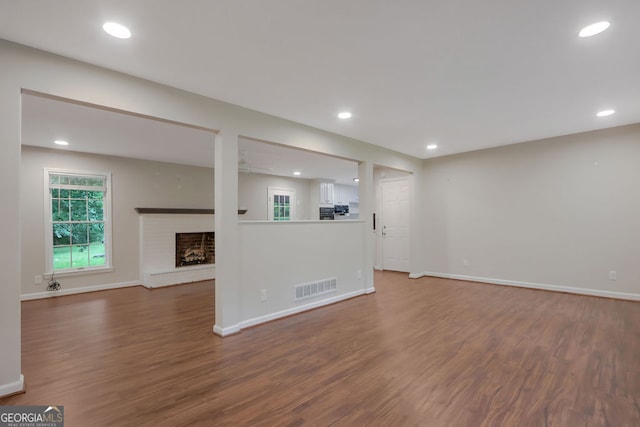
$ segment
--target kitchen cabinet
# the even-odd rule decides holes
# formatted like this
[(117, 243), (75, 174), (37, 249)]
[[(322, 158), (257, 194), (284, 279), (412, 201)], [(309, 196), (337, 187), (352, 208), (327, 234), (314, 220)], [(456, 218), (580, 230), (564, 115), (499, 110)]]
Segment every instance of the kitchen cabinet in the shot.
[(330, 182), (320, 182), (319, 201), (320, 205), (329, 205), (334, 206), (334, 184)]
[(354, 203), (358, 203), (358, 186), (344, 185), (336, 184), (334, 187), (334, 204), (339, 205), (348, 205)]

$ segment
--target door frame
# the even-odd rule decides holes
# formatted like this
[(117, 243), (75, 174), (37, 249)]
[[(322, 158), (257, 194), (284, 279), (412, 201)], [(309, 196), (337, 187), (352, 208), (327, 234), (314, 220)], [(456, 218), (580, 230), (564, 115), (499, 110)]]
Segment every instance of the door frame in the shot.
[(296, 220), (296, 192), (294, 188), (275, 187), (269, 186), (267, 189), (267, 195), (268, 221), (274, 221), (274, 215), (273, 206), (274, 208), (273, 196), (277, 194), (289, 196), (290, 200), (289, 211), (289, 221)]
[[(383, 271), (385, 269), (384, 254), (384, 239), (383, 235), (384, 229), (384, 204), (383, 195), (384, 197), (383, 186), (386, 183), (397, 182), (401, 181), (406, 182), (408, 189), (408, 197), (409, 209), (411, 206), (411, 181), (409, 176), (401, 176), (403, 177), (384, 178), (379, 180), (379, 214), (376, 219), (376, 238), (379, 243), (377, 248), (378, 252), (377, 261), (375, 269)], [(407, 273), (410, 273), (411, 259), (411, 215), (409, 210), (407, 225), (409, 232), (407, 243), (408, 258)]]

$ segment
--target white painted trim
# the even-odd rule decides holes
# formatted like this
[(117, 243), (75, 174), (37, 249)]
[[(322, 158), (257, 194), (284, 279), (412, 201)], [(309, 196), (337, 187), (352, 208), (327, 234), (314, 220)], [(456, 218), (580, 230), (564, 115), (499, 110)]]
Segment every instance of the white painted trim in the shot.
[(374, 265), (374, 270), (381, 271), (383, 271), (383, 268), (380, 266), (376, 265), (375, 267)]
[(19, 380), (11, 383), (0, 385), (0, 398), (6, 396), (19, 392), (24, 391), (24, 377), (21, 373)]
[(427, 274), (425, 273), (410, 273), (409, 276), (410, 279), (417, 279), (425, 276)]
[(105, 196), (103, 200), (103, 215), (104, 229), (103, 238), (105, 262), (104, 266), (93, 268), (73, 268), (56, 272), (56, 275), (67, 275), (82, 274), (96, 272), (106, 272), (113, 268), (112, 247), (112, 176), (112, 172), (75, 170), (60, 168), (51, 168), (45, 167), (43, 175), (44, 181), (44, 229), (51, 231), (45, 233), (45, 255), (46, 269), (50, 271), (54, 271), (53, 264), (53, 243), (51, 202), (50, 187), (50, 174), (55, 173), (70, 175), (101, 176), (105, 176)]
[(240, 328), (238, 324), (229, 327), (223, 328), (216, 325), (213, 326), (213, 333), (222, 337), (223, 337), (234, 334), (239, 333), (241, 329)]
[(242, 329), (264, 323), (281, 318), (296, 314), (316, 308), (328, 305), (365, 294), (365, 290), (360, 290), (340, 295), (291, 308), (277, 312), (242, 321), (239, 324), (240, 329)]
[(376, 291), (375, 287), (370, 287), (366, 289), (365, 290), (365, 294), (371, 294), (376, 292)]
[(418, 277), (429, 276), (468, 281), (486, 283), (500, 285), (526, 288), (560, 292), (592, 296), (627, 300), (640, 301), (640, 294), (609, 291), (584, 288), (580, 288), (557, 285), (498, 279), (461, 275), (444, 273), (428, 272), (424, 272)]
[(19, 299), (22, 301), (40, 299), (68, 295), (91, 292), (113, 289), (123, 288), (142, 285), (139, 281), (132, 281), (130, 282), (125, 282), (109, 284), (91, 286), (79, 288), (62, 289), (58, 291), (48, 291), (26, 294), (22, 294)]
[(215, 264), (205, 264), (201, 265), (178, 268), (171, 271), (147, 273), (143, 274), (143, 280), (141, 285), (148, 289), (152, 289), (183, 284), (215, 279)]
[(274, 221), (273, 196), (276, 195), (284, 195), (290, 197), (290, 207), (289, 218), (297, 218), (296, 213), (296, 208), (297, 202), (296, 193), (295, 189), (291, 188), (277, 187), (270, 186), (266, 189), (268, 190), (267, 199), (268, 206), (267, 207), (268, 217), (268, 221)]

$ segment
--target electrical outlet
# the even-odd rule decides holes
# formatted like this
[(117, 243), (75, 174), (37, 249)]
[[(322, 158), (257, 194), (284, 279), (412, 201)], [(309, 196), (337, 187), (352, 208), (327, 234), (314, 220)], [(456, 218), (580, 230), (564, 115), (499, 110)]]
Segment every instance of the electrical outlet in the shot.
[(267, 289), (262, 289), (261, 292), (261, 302), (263, 302), (267, 301)]
[(609, 280), (617, 280), (617, 272), (615, 270), (611, 270), (610, 272), (609, 270)]
[(43, 276), (41, 275), (35, 275), (34, 282), (36, 284), (42, 284), (43, 280)]

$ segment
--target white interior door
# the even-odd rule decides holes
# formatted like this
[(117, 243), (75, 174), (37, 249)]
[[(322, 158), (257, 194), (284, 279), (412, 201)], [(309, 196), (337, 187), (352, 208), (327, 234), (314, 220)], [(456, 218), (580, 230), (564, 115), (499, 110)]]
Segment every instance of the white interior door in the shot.
[(383, 263), (382, 268), (386, 270), (409, 272), (409, 237), (410, 233), (409, 224), (409, 184), (408, 179), (399, 179), (401, 180), (381, 181), (382, 211), (382, 219), (381, 231)]

